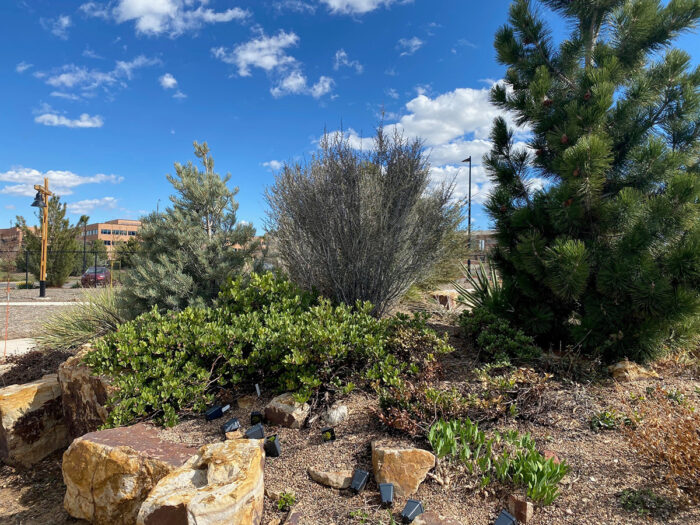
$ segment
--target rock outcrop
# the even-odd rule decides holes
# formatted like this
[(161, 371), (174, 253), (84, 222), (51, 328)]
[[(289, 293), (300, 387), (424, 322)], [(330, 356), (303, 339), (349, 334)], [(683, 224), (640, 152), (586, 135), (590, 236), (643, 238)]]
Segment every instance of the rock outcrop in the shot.
[(399, 496), (409, 496), (416, 492), (428, 473), (435, 465), (435, 456), (428, 451), (414, 448), (404, 449), (387, 447), (375, 442), (371, 443), (374, 476), (377, 483), (393, 483), (395, 492)]
[(53, 452), (66, 446), (69, 442), (67, 429), (64, 423), (61, 402), (61, 390), (55, 373), (32, 382), (20, 385), (13, 385), (0, 389), (0, 458), (3, 462), (18, 467), (27, 467), (39, 461)]
[(89, 521), (96, 525), (133, 525), (143, 502), (159, 481), (168, 474), (185, 463), (196, 453), (196, 449), (163, 441), (155, 428), (144, 424), (89, 433), (73, 441), (63, 456), (63, 477), (67, 489), (63, 506), (71, 516)]
[(311, 479), (320, 484), (337, 489), (346, 489), (350, 487), (352, 481), (353, 471), (350, 470), (325, 471), (312, 467), (308, 467), (307, 472)]
[(94, 375), (90, 369), (83, 362), (83, 358), (92, 348), (86, 344), (77, 354), (71, 357), (58, 367), (58, 378), (62, 393), (62, 401), (63, 413), (70, 437), (74, 439), (97, 429), (107, 421), (108, 411), (105, 405), (110, 393), (110, 387), (106, 378)]
[(264, 460), (262, 440), (229, 440), (224, 442), (207, 445), (181, 467), (161, 479), (142, 505), (136, 521), (137, 525), (257, 525), (261, 523), (264, 497), (264, 482), (263, 478)]
[(308, 403), (299, 403), (295, 401), (292, 393), (284, 393), (272, 399), (265, 408), (264, 417), (269, 423), (295, 429), (301, 428), (309, 414), (310, 410)]

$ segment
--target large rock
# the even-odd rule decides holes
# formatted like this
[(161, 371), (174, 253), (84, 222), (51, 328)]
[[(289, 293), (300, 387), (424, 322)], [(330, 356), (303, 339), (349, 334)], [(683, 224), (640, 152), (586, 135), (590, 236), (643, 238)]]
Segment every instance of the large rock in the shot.
[(351, 470), (325, 471), (312, 467), (308, 467), (307, 471), (312, 480), (313, 480), (320, 484), (337, 489), (346, 489), (350, 487), (352, 481), (353, 471)]
[(278, 425), (290, 428), (301, 428), (309, 414), (310, 410), (310, 406), (306, 403), (299, 403), (295, 401), (292, 393), (286, 393), (273, 398), (265, 408), (264, 416), (266, 420), (274, 425)]
[(264, 490), (263, 470), (264, 464), (263, 440), (245, 440), (225, 441), (204, 446), (184, 465), (160, 480), (141, 507), (136, 523), (140, 525), (257, 525), (261, 523), (263, 510)]
[(63, 477), (67, 489), (63, 505), (70, 516), (87, 520), (96, 525), (133, 525), (142, 503), (160, 480), (168, 474), (185, 463), (198, 450), (183, 445), (162, 441), (156, 428), (143, 424), (89, 433), (73, 441), (63, 456)]
[(508, 511), (517, 519), (518, 523), (526, 524), (532, 521), (534, 514), (534, 507), (531, 502), (527, 501), (526, 497), (520, 495), (510, 494), (508, 500)]
[(425, 450), (412, 448), (408, 449), (390, 448), (373, 441), (371, 447), (374, 476), (377, 483), (393, 483), (395, 492), (399, 496), (409, 496), (416, 492), (428, 473), (435, 465), (435, 455)]
[(79, 437), (87, 433), (95, 431), (107, 421), (108, 411), (105, 406), (111, 389), (106, 378), (94, 375), (87, 365), (83, 364), (83, 358), (92, 348), (86, 344), (77, 354), (71, 357), (58, 367), (58, 379), (61, 387), (63, 412), (65, 420), (71, 439)]
[(68, 445), (69, 441), (66, 425), (64, 424), (61, 403), (61, 391), (56, 375), (52, 374), (30, 383), (10, 386), (0, 389), (0, 459), (7, 464), (19, 467), (27, 467), (39, 461), (51, 453)]

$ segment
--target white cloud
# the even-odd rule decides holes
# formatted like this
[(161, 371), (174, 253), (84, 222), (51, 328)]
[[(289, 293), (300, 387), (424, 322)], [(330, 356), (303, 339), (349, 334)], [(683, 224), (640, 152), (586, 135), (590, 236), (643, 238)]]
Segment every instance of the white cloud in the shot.
[(240, 77), (252, 76), (252, 68), (258, 68), (263, 70), (273, 77), (275, 83), (269, 92), (277, 98), (290, 94), (305, 94), (318, 98), (330, 92), (335, 82), (328, 76), (321, 76), (315, 84), (309, 87), (307, 78), (302, 69), (302, 65), (293, 57), (287, 54), (286, 49), (298, 45), (299, 37), (294, 33), (281, 30), (278, 34), (269, 37), (262, 32), (255, 38), (247, 42), (238, 45), (231, 49), (220, 47), (211, 49), (212, 54), (221, 61), (235, 66)]
[(73, 101), (80, 100), (80, 96), (74, 94), (57, 91), (50, 92), (50, 96), (64, 99)]
[(87, 47), (82, 51), (82, 56), (89, 58), (96, 59), (100, 60), (104, 58), (89, 47)]
[(73, 64), (68, 64), (54, 69), (49, 72), (35, 72), (34, 76), (41, 79), (47, 84), (64, 92), (72, 90), (79, 91), (82, 96), (93, 96), (97, 88), (107, 89), (114, 86), (126, 87), (128, 80), (132, 79), (136, 69), (152, 66), (160, 63), (159, 59), (140, 55), (129, 61), (117, 61), (113, 69), (109, 71), (104, 71), (96, 69), (91, 69)]
[(316, 10), (316, 6), (308, 2), (301, 0), (281, 0), (273, 3), (274, 9), (279, 13), (286, 11), (290, 11), (300, 13), (305, 13), (314, 14)]
[(396, 89), (392, 88), (388, 88), (385, 92), (390, 98), (397, 99), (399, 98), (399, 94)]
[(251, 16), (250, 11), (236, 7), (230, 8), (223, 11), (216, 11), (206, 7), (208, 0), (116, 0), (116, 5), (92, 2), (81, 5), (80, 10), (88, 16), (106, 19), (112, 19), (119, 23), (134, 21), (137, 33), (152, 35), (167, 34), (172, 37), (176, 37), (188, 31), (195, 31), (207, 24), (230, 22), (234, 20), (243, 21)]
[(117, 199), (113, 197), (104, 197), (97, 199), (88, 199), (70, 203), (67, 204), (67, 210), (72, 214), (81, 215), (89, 213), (96, 209), (114, 209), (117, 205)]
[(263, 33), (258, 37), (237, 46), (230, 51), (223, 47), (213, 48), (212, 52), (214, 56), (225, 63), (237, 66), (239, 76), (250, 76), (252, 66), (270, 72), (276, 69), (287, 67), (296, 63), (294, 58), (286, 54), (286, 48), (298, 45), (299, 37), (293, 32), (286, 32), (282, 30), (276, 35), (268, 37)]
[(12, 210), (16, 209), (16, 206), (12, 204), (8, 204), (3, 207), (8, 210)]
[(32, 64), (22, 61), (16, 65), (15, 69), (17, 73), (22, 73), (27, 70), (33, 67), (33, 64)]
[(363, 65), (359, 61), (355, 60), (350, 60), (347, 53), (344, 49), (340, 49), (335, 53), (334, 62), (334, 70), (338, 70), (342, 67), (347, 67), (354, 68), (357, 74), (361, 74), (363, 71)]
[(401, 50), (400, 56), (406, 56), (413, 55), (417, 51), (424, 45), (424, 41), (415, 36), (409, 39), (403, 38), (399, 40), (397, 44), (397, 48)]
[(388, 7), (394, 4), (403, 4), (412, 2), (412, 0), (319, 0), (324, 3), (333, 14), (363, 14), (374, 10), (380, 7)]
[(40, 23), (44, 29), (50, 31), (53, 35), (65, 40), (68, 38), (68, 29), (72, 24), (70, 16), (65, 15), (61, 15), (55, 18), (40, 18)]
[(92, 116), (86, 113), (82, 113), (77, 119), (71, 119), (52, 110), (52, 112), (47, 112), (37, 115), (34, 120), (37, 123), (47, 126), (57, 127), (82, 128), (98, 128), (102, 127), (104, 123), (102, 117), (99, 115)]
[(167, 73), (159, 77), (159, 82), (163, 89), (173, 89), (177, 87), (177, 81), (173, 75), (169, 73)]
[(263, 166), (267, 168), (271, 171), (278, 171), (283, 168), (283, 163), (279, 161), (275, 160), (269, 160), (271, 161), (263, 162), (262, 165)]
[(60, 195), (68, 195), (72, 193), (73, 188), (86, 184), (102, 184), (107, 183), (118, 184), (123, 181), (123, 177), (114, 175), (98, 174), (91, 176), (80, 176), (70, 171), (54, 170), (44, 172), (34, 169), (26, 168), (19, 166), (4, 172), (0, 172), (0, 182), (13, 183), (0, 189), (0, 193), (32, 197), (37, 191), (33, 189), (33, 185), (43, 183), (45, 177), (49, 178), (51, 191)]
[(179, 90), (178, 90), (173, 94), (173, 98), (178, 99), (183, 99), (187, 98), (187, 95), (181, 91)]

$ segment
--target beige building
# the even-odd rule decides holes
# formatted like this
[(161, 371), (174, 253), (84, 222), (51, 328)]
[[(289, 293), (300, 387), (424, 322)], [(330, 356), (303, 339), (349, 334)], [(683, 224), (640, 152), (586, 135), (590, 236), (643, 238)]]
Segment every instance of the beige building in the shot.
[(107, 253), (111, 254), (115, 246), (121, 243), (124, 243), (136, 236), (141, 224), (139, 220), (116, 219), (107, 222), (88, 224), (79, 235), (79, 239), (82, 243), (84, 235), (86, 243), (91, 243), (95, 241), (103, 243), (107, 249)]
[(0, 252), (17, 251), (19, 250), (22, 244), (23, 233), (21, 229), (17, 227), (0, 229)]

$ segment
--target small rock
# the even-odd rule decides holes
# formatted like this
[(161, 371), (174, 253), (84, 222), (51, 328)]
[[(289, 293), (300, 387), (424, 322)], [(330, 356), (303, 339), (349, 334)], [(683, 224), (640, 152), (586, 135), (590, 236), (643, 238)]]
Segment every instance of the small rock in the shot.
[(269, 521), (267, 525), (280, 525), (282, 524), (282, 520), (279, 518), (274, 518), (270, 521)]
[(527, 501), (525, 498), (511, 494), (508, 500), (508, 511), (517, 519), (518, 523), (527, 523), (531, 521), (534, 515), (534, 507), (532, 503)]
[(229, 432), (226, 432), (225, 435), (226, 439), (229, 440), (239, 439), (243, 437), (243, 433), (240, 429), (238, 430), (233, 431)]
[(377, 483), (393, 483), (396, 495), (401, 497), (410, 495), (416, 492), (428, 473), (435, 465), (435, 455), (425, 450), (413, 448), (409, 449), (388, 448), (374, 442), (371, 443), (374, 476)]
[(610, 366), (608, 368), (614, 379), (621, 382), (630, 382), (642, 379), (653, 378), (657, 379), (659, 376), (655, 371), (647, 369), (627, 360), (625, 360)]
[(323, 485), (336, 489), (345, 489), (349, 488), (352, 480), (353, 470), (323, 471), (312, 467), (308, 467), (307, 471), (312, 480)]
[(570, 509), (566, 509), (565, 513), (568, 515), (573, 515), (573, 511)]
[(549, 450), (544, 450), (543, 455), (546, 461), (547, 460), (552, 459), (554, 464), (560, 464), (561, 462), (557, 454), (553, 451)]
[(420, 515), (413, 520), (413, 525), (461, 525), (458, 520), (440, 515), (433, 511), (429, 511)]
[(335, 404), (327, 410), (324, 416), (325, 423), (331, 426), (335, 426), (339, 424), (343, 421), (348, 417), (348, 406), (340, 404)]
[(303, 516), (301, 510), (296, 509), (292, 509), (289, 513), (284, 523), (286, 525), (304, 525), (308, 522), (303, 521)]
[(292, 393), (286, 393), (272, 399), (269, 404), (265, 407), (265, 419), (274, 425), (278, 425), (290, 428), (300, 429), (310, 412), (310, 406), (306, 403), (302, 404), (295, 401)]
[(254, 407), (257, 401), (257, 397), (254, 395), (246, 395), (237, 399), (237, 404), (240, 409), (244, 410), (248, 410)]

